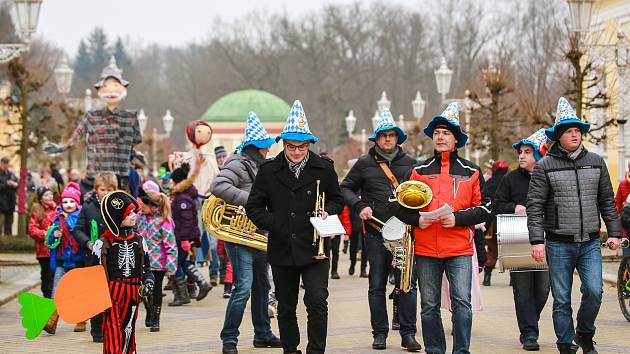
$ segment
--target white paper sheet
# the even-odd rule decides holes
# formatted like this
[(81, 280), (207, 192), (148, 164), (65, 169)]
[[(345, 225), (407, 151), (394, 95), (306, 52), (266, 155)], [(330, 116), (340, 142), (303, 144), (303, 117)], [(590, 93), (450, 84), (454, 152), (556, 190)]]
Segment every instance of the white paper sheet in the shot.
[(453, 209), (448, 204), (444, 204), (443, 206), (435, 210), (428, 212), (419, 212), (420, 216), (421, 216), (428, 219), (437, 219), (441, 216), (446, 215), (453, 212)]
[(311, 224), (313, 225), (321, 237), (328, 237), (336, 235), (342, 235), (346, 233), (344, 228), (339, 219), (338, 215), (330, 215), (324, 220), (320, 217), (311, 217), (310, 220)]

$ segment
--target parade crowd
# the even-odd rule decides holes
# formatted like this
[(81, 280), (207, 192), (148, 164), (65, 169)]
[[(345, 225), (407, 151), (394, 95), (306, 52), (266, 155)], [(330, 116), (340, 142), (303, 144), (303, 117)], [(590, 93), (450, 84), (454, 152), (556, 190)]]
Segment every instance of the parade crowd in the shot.
[[(581, 140), (591, 127), (577, 116), (568, 101), (560, 97), (554, 126), (539, 129), (512, 146), (519, 166), (510, 172), (506, 160), (490, 161), (481, 168), (457, 154), (469, 138), (460, 125), (458, 103), (450, 103), (442, 113), (432, 118), (423, 131), (433, 144), (433, 155), (418, 162), (401, 148), (407, 137), (386, 107), (370, 140), (373, 144), (365, 155), (349, 161), (346, 176), (338, 176), (327, 153), (315, 153), (318, 138), (311, 132), (302, 102), (295, 100), (281, 135), (271, 138), (255, 111), (243, 118), (247, 123), (241, 143), (233, 153), (218, 145), (211, 153), (207, 144), (212, 140), (212, 122), (191, 121), (184, 132), (193, 147), (187, 152), (173, 152), (153, 177), (145, 173), (146, 160), (132, 148), (142, 141), (135, 111), (118, 108), (129, 84), (115, 68), (106, 67), (95, 87), (108, 107), (86, 113), (68, 141), (45, 148), (47, 153), (56, 154), (80, 140), (87, 140), (87, 171), (59, 170), (54, 164), (39, 173), (30, 171), (28, 184), (30, 213), (27, 232), (34, 241), (41, 270), (41, 294), (52, 299), (63, 276), (72, 269), (102, 264), (106, 271), (113, 307), (89, 319), (93, 342), (103, 342), (103, 353), (135, 353), (136, 320), (140, 301), (146, 310), (144, 324), (153, 333), (161, 330), (160, 313), (204, 299), (213, 288), (222, 285), (226, 306), (221, 338), (223, 354), (238, 354), (240, 327), (249, 301), (254, 332), (254, 348), (282, 348), (284, 353), (300, 353), (300, 336), (296, 312), (301, 287), (308, 316), (306, 354), (326, 352), (329, 279), (340, 279), (339, 256), (347, 254), (351, 262), (347, 275), (368, 278), (367, 294), (373, 350), (387, 349), (390, 331), (399, 332), (401, 347), (410, 352), (446, 353), (446, 336), (442, 323), (440, 308), (451, 310), (453, 353), (469, 353), (474, 312), (481, 310), (480, 286), (490, 286), (498, 257), (496, 216), (502, 214), (526, 215), (533, 265), (546, 260), (549, 269), (510, 272), (520, 342), (525, 351), (540, 350), (538, 320), (551, 292), (557, 348), (560, 353), (595, 353), (596, 322), (602, 299), (601, 220), (605, 223), (608, 246), (616, 250), (630, 227), (630, 171), (614, 194), (604, 158), (587, 150)], [(266, 250), (218, 239), (209, 233), (202, 220), (202, 205), (211, 195), (244, 209), (247, 216), (267, 238)], [(395, 217), (411, 227), (413, 266), (410, 290), (402, 291), (400, 265), (384, 243), (380, 222)], [(2, 234), (10, 234), (18, 182), (5, 156), (0, 163), (0, 213)], [(321, 194), (321, 218), (339, 214), (346, 233), (322, 239), (323, 249), (318, 249), (310, 220)], [(433, 197), (420, 208), (411, 208), (396, 197), (397, 187), (407, 181), (418, 181), (429, 187)], [(571, 298), (575, 270), (580, 276), (582, 298), (574, 321)], [(59, 316), (55, 312), (43, 330), (54, 335)], [(281, 143), (283, 150), (275, 157), (268, 156), (271, 145)], [(271, 318), (278, 319), (278, 336), (271, 331)], [(74, 332), (87, 331), (87, 321), (74, 326)], [(421, 343), (417, 341), (419, 302)], [(387, 283), (395, 285), (391, 294), (386, 292)], [(436, 215), (447, 206), (450, 211)], [(163, 307), (163, 298), (172, 299)]]

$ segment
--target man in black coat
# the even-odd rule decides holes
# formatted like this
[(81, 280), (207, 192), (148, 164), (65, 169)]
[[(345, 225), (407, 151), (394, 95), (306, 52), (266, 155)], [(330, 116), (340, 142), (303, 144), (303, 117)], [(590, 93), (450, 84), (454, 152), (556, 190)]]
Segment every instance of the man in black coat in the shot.
[(16, 204), (16, 195), (18, 183), (18, 179), (9, 169), (9, 158), (5, 156), (0, 161), (0, 231), (1, 229), (0, 236), (12, 234), (13, 216)]
[[(416, 162), (399, 147), (408, 137), (400, 128), (395, 125), (389, 109), (384, 109), (374, 134), (368, 139), (376, 143), (366, 155), (360, 157), (341, 184), (342, 192), (351, 212), (357, 212), (365, 225), (364, 243), (370, 266), (368, 297), (373, 338), (372, 349), (386, 349), (386, 340), (389, 329), (386, 301), (386, 287), (393, 256), (384, 246), (381, 233), (375, 226), (372, 216), (384, 222), (392, 216), (387, 207), (389, 198), (394, 195), (394, 188), (381, 164), (387, 167), (400, 184)], [(396, 289), (398, 308), (394, 307), (394, 317), (398, 315), (403, 347), (410, 351), (418, 351), (422, 346), (415, 340), (416, 328), (416, 289), (414, 281), (412, 290), (406, 293)], [(392, 322), (397, 322), (395, 318)]]
[[(309, 151), (310, 144), (317, 141), (308, 128), (306, 118), (300, 102), (296, 101), (293, 106), (286, 125), (282, 133), (276, 140), (283, 139), (284, 150), (272, 160), (261, 165), (252, 188), (245, 208), (248, 216), (258, 228), (269, 231), (267, 254), (272, 270), (278, 304), (278, 324), (284, 353), (302, 353), (297, 348), (300, 342), (296, 311), (301, 277), (305, 290), (304, 301), (308, 315), (308, 344), (306, 350), (307, 354), (325, 353), (328, 312), (328, 276), (329, 260), (313, 258), (318, 254), (318, 246), (313, 239), (314, 230), (310, 222), (316, 203), (318, 192), (325, 195), (324, 216), (342, 213), (343, 197), (339, 188), (337, 175), (330, 160), (325, 159)], [(330, 241), (326, 239), (324, 254), (328, 253)]]
[[(539, 337), (539, 327), (538, 322), (542, 311), (546, 303), (550, 291), (549, 274), (548, 270), (535, 270), (529, 271), (521, 269), (510, 273), (510, 277), (513, 291), (517, 321), (520, 332), (520, 341), (526, 351), (539, 351), (539, 345), (537, 341)], [(493, 209), (493, 214), (511, 214), (526, 215), (527, 194), (531, 176), (537, 161), (542, 158), (541, 147), (546, 141), (544, 129), (540, 129), (529, 137), (521, 140), (512, 145), (518, 154), (519, 167), (504, 176), (494, 196)]]

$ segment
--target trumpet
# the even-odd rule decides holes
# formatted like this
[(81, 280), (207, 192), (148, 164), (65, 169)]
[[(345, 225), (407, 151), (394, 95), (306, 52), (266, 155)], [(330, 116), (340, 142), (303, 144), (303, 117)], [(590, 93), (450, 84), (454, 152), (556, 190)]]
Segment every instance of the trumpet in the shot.
[[(313, 214), (314, 217), (322, 217), (324, 212), (325, 200), (325, 192), (320, 193), (320, 180), (316, 180), (316, 199), (315, 208)], [(313, 256), (314, 259), (321, 260), (328, 258), (325, 254), (324, 249), (324, 238), (320, 236), (315, 228), (313, 228), (313, 246), (317, 245), (318, 249), (317, 255)]]

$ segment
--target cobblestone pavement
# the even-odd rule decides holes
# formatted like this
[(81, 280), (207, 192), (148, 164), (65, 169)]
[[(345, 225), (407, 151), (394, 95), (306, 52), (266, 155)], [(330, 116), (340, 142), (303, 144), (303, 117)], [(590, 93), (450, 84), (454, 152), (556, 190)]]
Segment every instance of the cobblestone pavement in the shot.
[[(216, 287), (204, 301), (179, 308), (165, 307), (163, 311), (161, 333), (151, 333), (143, 327), (144, 309), (140, 313), (137, 333), (138, 353), (221, 353), (220, 332), (227, 300), (221, 298), (221, 289)], [(328, 347), (327, 353), (376, 353), (371, 348), (371, 337), (367, 299), (367, 279), (346, 275), (347, 263), (343, 260), (339, 268), (343, 270), (341, 280), (330, 280)], [(518, 342), (518, 332), (513, 309), (512, 292), (508, 284), (508, 275), (497, 273), (493, 278), (493, 287), (482, 287), (484, 311), (474, 314), (471, 352), (487, 354), (502, 353), (524, 353)], [(71, 325), (60, 322), (57, 334), (53, 336), (43, 333), (35, 340), (27, 340), (20, 325), (19, 304), (14, 300), (0, 307), (0, 353), (98, 353), (102, 350), (99, 344), (92, 343), (89, 333), (73, 333)], [(630, 325), (622, 316), (619, 309), (614, 288), (605, 285), (604, 299), (597, 325), (598, 331), (595, 338), (600, 353), (629, 353), (626, 337), (630, 330)], [(555, 339), (551, 318), (551, 296), (542, 316), (540, 342), (542, 346), (540, 353), (555, 353)], [(241, 326), (240, 343), (238, 347), (240, 353), (282, 353), (281, 349), (254, 349), (252, 345), (253, 334), (249, 310)], [(379, 353), (402, 353), (398, 335), (391, 333), (388, 339), (388, 349)], [(299, 320), (302, 331), (302, 351), (306, 343), (306, 317), (304, 309), (300, 304)], [(443, 310), (444, 326), (448, 334), (451, 329), (450, 314)], [(579, 280), (576, 276), (574, 287), (574, 314), (577, 309)], [(278, 335), (277, 322), (272, 320), (273, 331)], [(170, 293), (164, 301), (173, 297)], [(452, 342), (447, 336), (449, 348)], [(420, 332), (416, 338), (421, 340)], [(33, 292), (38, 293), (37, 287)]]

